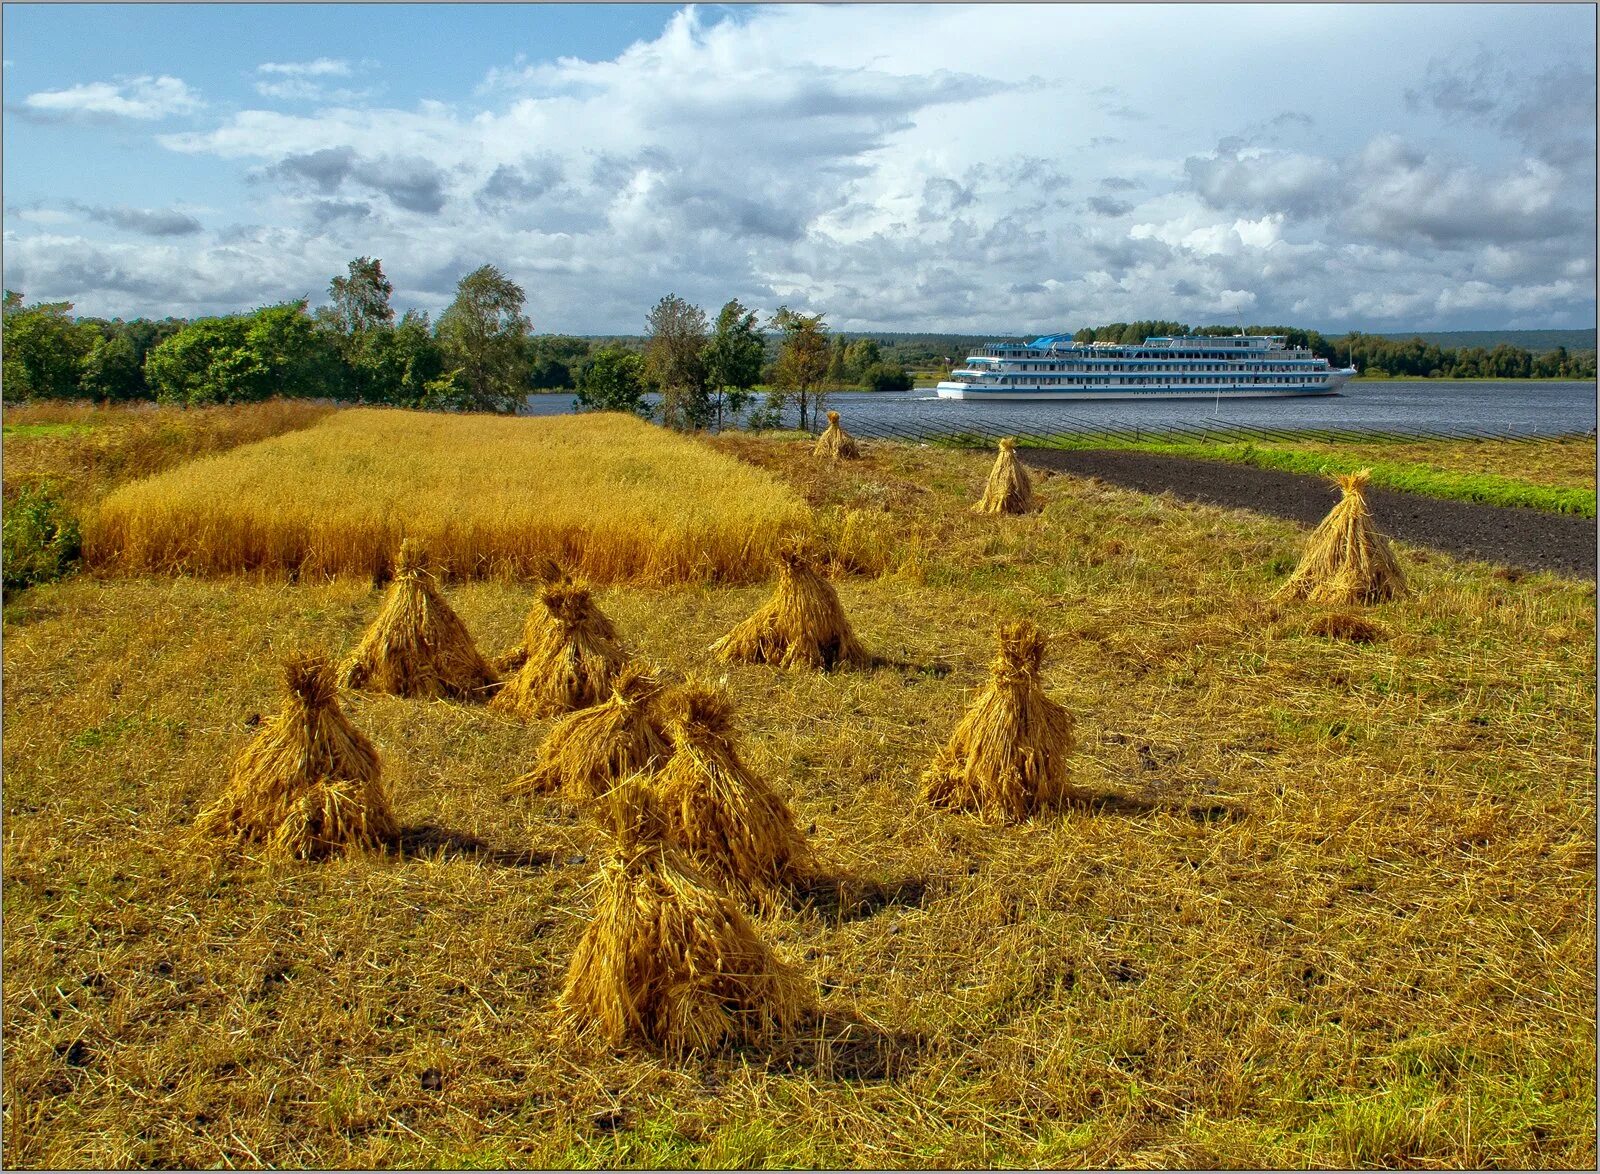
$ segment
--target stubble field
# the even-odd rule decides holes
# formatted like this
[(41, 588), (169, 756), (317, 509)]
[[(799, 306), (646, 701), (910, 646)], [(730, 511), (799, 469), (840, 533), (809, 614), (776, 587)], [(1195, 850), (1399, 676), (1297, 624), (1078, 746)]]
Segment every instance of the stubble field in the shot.
[[(1367, 610), (1383, 637), (1364, 645), (1309, 634), (1321, 609), (1266, 601), (1293, 564), (1303, 532), (1292, 525), (1051, 476), (1042, 514), (995, 520), (968, 514), (989, 463), (982, 454), (871, 445), (862, 463), (819, 467), (798, 441), (725, 437), (710, 447), (768, 470), (882, 573), (839, 575), (837, 588), (861, 638), (885, 663), (866, 673), (727, 668), (747, 759), (783, 792), (845, 895), (764, 918), (761, 931), (815, 983), (822, 1016), (778, 1049), (672, 1062), (569, 1037), (551, 1006), (585, 918), (605, 837), (560, 800), (505, 797), (541, 735), (474, 706), (354, 696), (345, 709), (378, 745), (405, 832), (401, 850), (314, 865), (217, 852), (187, 831), (260, 716), (276, 710), (280, 660), (303, 646), (345, 652), (376, 611), (382, 593), (359, 576), (323, 584), (181, 577), (81, 578), (27, 591), (5, 612), (5, 1133), (8, 1164), (45, 1165), (1513, 1166), (1590, 1168), (1594, 1161), (1594, 585), (1540, 574), (1519, 576), (1402, 547), (1414, 597)], [(916, 778), (984, 679), (997, 623), (1025, 616), (1052, 638), (1045, 679), (1078, 720), (1072, 773), (1082, 801), (1013, 827), (921, 807)], [(703, 649), (765, 599), (771, 584), (615, 586), (598, 597), (632, 647), (671, 674), (711, 670)], [(520, 581), (455, 584), (449, 596), (486, 653), (513, 645), (535, 591)]]

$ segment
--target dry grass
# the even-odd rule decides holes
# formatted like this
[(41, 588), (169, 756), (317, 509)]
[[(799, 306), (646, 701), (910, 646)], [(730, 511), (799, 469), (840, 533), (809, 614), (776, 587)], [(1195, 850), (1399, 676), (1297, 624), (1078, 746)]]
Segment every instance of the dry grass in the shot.
[(552, 557), (593, 582), (746, 581), (761, 574), (781, 534), (810, 525), (802, 503), (780, 482), (681, 437), (621, 414), (522, 419), (361, 409), (341, 412), (312, 429), (204, 460), (115, 491), (87, 521), (84, 553), (90, 568), (104, 574), (148, 571), (217, 574), (248, 572), (316, 578), (342, 574), (369, 575), (407, 535), (422, 539), (448, 579), (535, 574)]
[[(859, 462), (815, 462), (808, 443), (731, 438), (832, 516), (881, 520), (889, 576), (837, 580), (851, 622), (886, 663), (869, 672), (818, 675), (732, 665), (726, 686), (741, 713), (740, 757), (785, 796), (821, 860), (884, 886), (878, 899), (775, 911), (761, 935), (819, 986), (820, 1018), (770, 1049), (680, 1063), (563, 1039), (555, 999), (595, 901), (594, 872), (608, 839), (560, 799), (506, 802), (503, 785), (539, 734), (473, 706), (357, 696), (346, 709), (381, 752), (403, 848), (307, 866), (175, 852), (259, 712), (276, 705), (276, 665), (295, 647), (351, 648), (380, 597), (366, 582), (282, 585), (185, 579), (77, 580), (32, 589), (7, 611), (4, 635), (4, 1123), (7, 1161), (18, 1166), (1449, 1167), (1592, 1168), (1595, 1155), (1595, 586), (1538, 573), (1511, 584), (1486, 567), (1402, 547), (1415, 595), (1369, 610), (1389, 638), (1365, 645), (1307, 635), (1316, 607), (1261, 604), (1294, 564), (1303, 528), (1054, 476), (1043, 513), (995, 520), (967, 512), (988, 470), (982, 455), (873, 445)], [(986, 679), (996, 624), (1028, 617), (1050, 638), (1049, 688), (1077, 719), (1071, 780), (1092, 799), (1008, 828), (917, 804), (917, 776)], [(770, 593), (759, 585), (608, 591), (605, 608), (666, 677), (705, 671), (705, 647)], [(486, 648), (514, 643), (537, 588), (484, 581), (453, 590), (451, 603)]]
[(1342, 498), (1308, 537), (1304, 552), (1292, 575), (1276, 593), (1279, 598), (1343, 605), (1384, 602), (1407, 594), (1405, 577), (1387, 539), (1377, 529), (1364, 497), (1369, 471), (1363, 470), (1347, 475), (1333, 473), (1332, 478), (1342, 491)]

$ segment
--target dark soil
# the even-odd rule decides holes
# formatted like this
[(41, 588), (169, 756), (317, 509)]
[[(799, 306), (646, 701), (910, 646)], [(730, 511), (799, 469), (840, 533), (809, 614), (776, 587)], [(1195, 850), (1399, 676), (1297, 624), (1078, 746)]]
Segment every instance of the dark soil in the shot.
[[(1526, 508), (1504, 507), (1442, 499), (1373, 487), (1366, 494), (1380, 531), (1394, 538), (1462, 557), (1514, 567), (1596, 578), (1596, 521)], [(1019, 454), (1031, 467), (1090, 477), (1149, 493), (1171, 492), (1178, 497), (1228, 507), (1249, 509), (1315, 526), (1339, 498), (1341, 492), (1327, 479), (1216, 461), (1128, 451), (1018, 449)]]

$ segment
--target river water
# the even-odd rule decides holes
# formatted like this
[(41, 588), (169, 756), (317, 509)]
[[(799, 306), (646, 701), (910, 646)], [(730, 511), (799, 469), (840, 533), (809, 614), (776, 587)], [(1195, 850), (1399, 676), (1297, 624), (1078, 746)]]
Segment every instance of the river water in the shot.
[[(979, 403), (938, 399), (928, 388), (906, 393), (837, 393), (827, 396), (827, 406), (840, 411), (847, 429), (865, 435), (903, 431), (921, 434), (972, 429), (992, 433), (997, 429), (1037, 434), (1116, 429), (1198, 428), (1202, 426), (1283, 429), (1327, 429), (1429, 434), (1559, 435), (1594, 431), (1596, 423), (1597, 384), (1583, 381), (1403, 380), (1352, 382), (1338, 395), (1282, 399), (1112, 401)], [(529, 396), (526, 415), (564, 414), (573, 410), (571, 393)], [(795, 411), (788, 410), (786, 424), (797, 426)]]

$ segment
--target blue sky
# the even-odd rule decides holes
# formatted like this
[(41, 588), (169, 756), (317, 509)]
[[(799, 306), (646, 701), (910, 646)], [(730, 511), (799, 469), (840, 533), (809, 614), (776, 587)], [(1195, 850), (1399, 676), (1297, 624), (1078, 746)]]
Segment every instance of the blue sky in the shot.
[(73, 300), (82, 313), (128, 316), (230, 312), (296, 296), (325, 301), (328, 280), (357, 254), (381, 257), (400, 304), (438, 312), (464, 272), (492, 261), (525, 286), (536, 330), (636, 333), (655, 299), (674, 291), (714, 309), (728, 298), (822, 310), (838, 329), (1045, 331), (1132, 317), (1304, 324), (1330, 330), (1592, 326), (1595, 318), (1595, 11), (1590, 5), (982, 6), (217, 5), (113, 6), (7, 4), (4, 9), (4, 282), (32, 299)]

